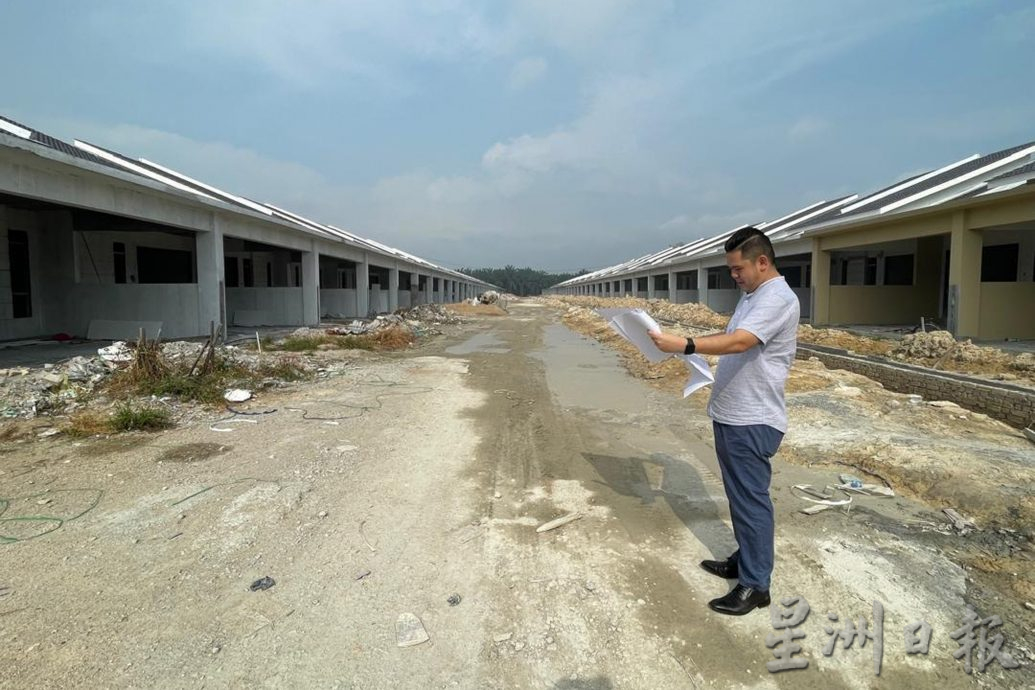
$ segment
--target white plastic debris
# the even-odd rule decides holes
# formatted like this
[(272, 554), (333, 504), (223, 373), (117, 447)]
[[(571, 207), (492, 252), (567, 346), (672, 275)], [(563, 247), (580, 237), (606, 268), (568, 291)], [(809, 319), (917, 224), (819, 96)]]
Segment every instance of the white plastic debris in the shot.
[(132, 354), (125, 341), (114, 341), (111, 346), (103, 347), (98, 349), (98, 355), (107, 362), (129, 362), (132, 358)]
[(224, 396), (223, 396), (226, 401), (235, 403), (247, 401), (252, 397), (252, 392), (245, 389), (230, 389), (225, 391)]
[(580, 519), (583, 516), (579, 513), (575, 512), (540, 525), (536, 530), (537, 533), (541, 533), (555, 529), (576, 520)]
[(397, 647), (406, 647), (415, 646), (424, 643), (430, 639), (420, 619), (415, 615), (411, 613), (401, 613), (396, 621)]
[(258, 420), (235, 418), (220, 420), (214, 423), (209, 427), (211, 431), (220, 432), (231, 432), (234, 430), (232, 427), (228, 428), (224, 425), (233, 424), (258, 424)]

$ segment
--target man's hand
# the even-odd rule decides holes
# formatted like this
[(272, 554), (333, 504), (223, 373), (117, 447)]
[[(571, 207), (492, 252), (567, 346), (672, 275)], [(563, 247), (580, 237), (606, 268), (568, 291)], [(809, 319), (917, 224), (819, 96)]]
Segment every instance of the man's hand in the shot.
[(664, 352), (682, 354), (687, 344), (687, 338), (671, 334), (667, 334), (660, 331), (648, 331), (648, 334), (658, 349)]

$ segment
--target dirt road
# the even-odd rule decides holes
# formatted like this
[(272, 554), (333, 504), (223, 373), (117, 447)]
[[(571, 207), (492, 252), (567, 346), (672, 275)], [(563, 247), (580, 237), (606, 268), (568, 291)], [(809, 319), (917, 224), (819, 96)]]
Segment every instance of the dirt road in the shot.
[[(6, 448), (0, 456), (0, 493), (8, 502), (2, 534), (25, 539), (0, 546), (0, 687), (645, 688), (1031, 687), (1032, 663), (1018, 605), (983, 591), (926, 535), (903, 528), (903, 519), (930, 511), (903, 498), (862, 501), (850, 512), (803, 516), (790, 484), (830, 482), (829, 472), (774, 462), (778, 537), (774, 597), (804, 596), (812, 611), (798, 629), (808, 669), (769, 674), (765, 637), (775, 631), (766, 610), (734, 619), (713, 614), (705, 605), (729, 586), (697, 568), (700, 559), (728, 554), (734, 544), (700, 397), (685, 402), (627, 376), (614, 352), (561, 326), (557, 313), (538, 304), (518, 303), (507, 317), (475, 319), (462, 335), (407, 352), (361, 360), (340, 376), (266, 395), (248, 408), (253, 414), (215, 423), (219, 416), (164, 433), (77, 442), (57, 436)], [(1008, 672), (993, 662), (984, 674), (966, 675), (950, 636), (975, 600), (982, 616), (1004, 617), (1005, 649), (1027, 666)], [(874, 640), (823, 656), (827, 627), (866, 617), (873, 632), (875, 599), (884, 605), (882, 671), (874, 677)], [(418, 616), (431, 639), (414, 647), (397, 647), (396, 619), (405, 612)], [(924, 618), (934, 630), (928, 654), (905, 654), (903, 627)], [(542, 534), (536, 526), (574, 511), (582, 518)], [(266, 576), (276, 584), (253, 592), (250, 584)], [(9, 520), (36, 515), (57, 520)]]

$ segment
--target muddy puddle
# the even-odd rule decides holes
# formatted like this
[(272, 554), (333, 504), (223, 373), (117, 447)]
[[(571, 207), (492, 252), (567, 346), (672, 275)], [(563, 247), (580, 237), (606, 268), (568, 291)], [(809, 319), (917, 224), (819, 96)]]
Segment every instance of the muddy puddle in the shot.
[(592, 340), (576, 334), (563, 325), (552, 324), (545, 327), (543, 331), (544, 347), (532, 354), (544, 364), (549, 387), (561, 407), (595, 409), (608, 409), (626, 412), (641, 412), (645, 406), (644, 390), (638, 382), (628, 376), (616, 355)]

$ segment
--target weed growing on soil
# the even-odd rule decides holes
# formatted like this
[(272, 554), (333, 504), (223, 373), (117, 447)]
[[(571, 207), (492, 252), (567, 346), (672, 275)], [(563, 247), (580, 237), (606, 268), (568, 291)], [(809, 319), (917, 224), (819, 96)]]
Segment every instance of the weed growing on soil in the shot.
[(84, 411), (72, 416), (69, 423), (65, 430), (68, 435), (75, 437), (88, 437), (98, 435), (106, 434), (111, 432), (110, 419), (104, 414), (94, 411)]
[(163, 429), (172, 426), (169, 412), (162, 408), (147, 406), (135, 408), (128, 403), (119, 406), (109, 420), (110, 429), (115, 432), (136, 430), (151, 431)]
[(128, 403), (123, 403), (117, 407), (114, 413), (109, 415), (94, 411), (84, 411), (73, 416), (64, 430), (68, 435), (79, 438), (130, 431), (155, 431), (172, 427), (173, 425), (169, 412), (162, 408), (145, 405), (141, 407), (135, 407)]
[(343, 350), (392, 351), (406, 348), (414, 342), (414, 337), (409, 330), (398, 327), (389, 327), (370, 333), (355, 335), (338, 335), (290, 336), (278, 343), (270, 341), (263, 341), (263, 349), (274, 349), (291, 352), (311, 352), (321, 349), (338, 349)]
[(398, 327), (393, 327), (378, 331), (369, 337), (373, 340), (376, 349), (389, 351), (400, 350), (412, 345), (415, 339), (413, 334), (409, 330)]
[(273, 348), (291, 352), (310, 352), (315, 351), (323, 346), (328, 346), (328, 349), (357, 349), (370, 350), (374, 349), (374, 344), (367, 336), (346, 336), (325, 335), (321, 336), (290, 336), (278, 345), (273, 343)]
[(225, 390), (238, 387), (253, 388), (261, 386), (264, 380), (271, 378), (284, 381), (296, 381), (306, 378), (306, 372), (299, 364), (288, 359), (273, 359), (263, 362), (254, 368), (227, 358), (222, 353), (216, 352), (191, 374), (192, 362), (170, 363), (159, 357), (159, 365), (138, 368), (136, 362), (112, 376), (108, 384), (108, 391), (114, 397), (130, 395), (140, 395), (160, 397), (172, 396), (184, 401), (190, 401), (208, 404), (222, 404)]

